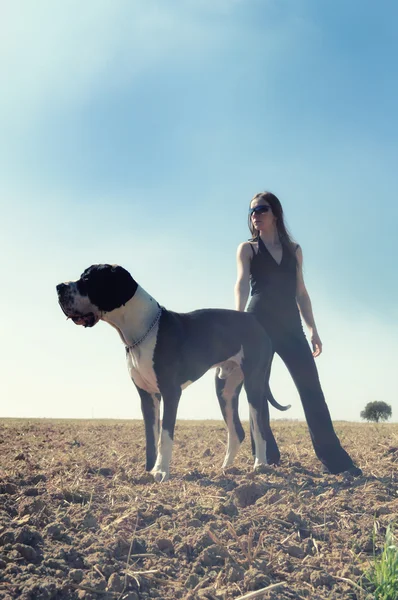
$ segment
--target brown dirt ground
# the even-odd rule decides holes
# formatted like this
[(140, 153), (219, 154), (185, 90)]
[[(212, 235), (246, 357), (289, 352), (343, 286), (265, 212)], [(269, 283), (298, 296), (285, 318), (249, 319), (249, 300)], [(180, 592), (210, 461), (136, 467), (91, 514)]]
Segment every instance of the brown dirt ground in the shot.
[(142, 421), (90, 421), (4, 420), (0, 422), (0, 598), (30, 600), (70, 599), (101, 600), (185, 599), (229, 600), (275, 584), (281, 584), (255, 597), (267, 599), (328, 599), (345, 600), (369, 597), (357, 587), (375, 552), (381, 548), (387, 525), (398, 521), (398, 424), (335, 424), (343, 444), (363, 469), (364, 477), (321, 475), (304, 422), (276, 421), (273, 428), (283, 453), (281, 465), (253, 473), (248, 436), (232, 469), (220, 471), (227, 435), (222, 422), (177, 422), (170, 480), (156, 485), (144, 470), (144, 435)]

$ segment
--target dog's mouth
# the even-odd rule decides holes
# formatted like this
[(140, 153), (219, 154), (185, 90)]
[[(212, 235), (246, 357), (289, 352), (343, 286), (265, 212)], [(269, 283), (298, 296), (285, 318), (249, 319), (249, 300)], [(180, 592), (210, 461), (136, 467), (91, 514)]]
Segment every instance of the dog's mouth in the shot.
[(98, 320), (96, 316), (92, 313), (89, 313), (85, 315), (76, 315), (68, 317), (71, 318), (74, 323), (78, 325), (82, 325), (85, 327), (90, 327), (94, 326), (97, 322)]
[(59, 303), (62, 310), (68, 319), (71, 319), (75, 324), (84, 326), (85, 327), (93, 327), (97, 323), (99, 319), (94, 313), (90, 312), (86, 314), (73, 314), (68, 312), (61, 303)]

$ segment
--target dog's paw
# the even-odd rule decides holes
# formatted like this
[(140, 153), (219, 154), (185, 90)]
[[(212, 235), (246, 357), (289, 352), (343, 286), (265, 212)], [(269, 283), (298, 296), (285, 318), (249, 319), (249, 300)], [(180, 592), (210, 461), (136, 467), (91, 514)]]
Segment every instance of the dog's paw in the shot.
[(166, 481), (169, 479), (169, 473), (165, 471), (157, 470), (155, 472), (155, 470), (151, 472), (153, 476), (155, 481), (159, 483)]
[[(268, 466), (266, 459), (265, 461), (261, 461), (257, 458), (256, 458), (253, 466), (253, 470), (261, 473), (263, 468)], [(266, 468), (264, 472), (267, 472)]]
[(223, 463), (221, 469), (224, 470), (231, 466), (233, 463), (233, 459), (229, 458), (226, 458)]
[(261, 463), (261, 464), (254, 468), (254, 471), (256, 475), (261, 474), (271, 474), (275, 473), (275, 466)]

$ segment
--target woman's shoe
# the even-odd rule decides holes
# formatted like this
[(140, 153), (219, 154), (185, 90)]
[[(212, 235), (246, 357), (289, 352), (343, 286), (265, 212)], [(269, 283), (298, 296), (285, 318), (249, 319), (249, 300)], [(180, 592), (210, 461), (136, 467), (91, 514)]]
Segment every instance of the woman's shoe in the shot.
[(359, 477), (363, 475), (362, 470), (358, 467), (354, 465), (348, 469), (342, 470), (344, 471), (335, 472), (331, 472), (327, 467), (323, 466), (322, 471), (323, 474), (327, 474), (331, 475), (342, 474), (342, 473), (351, 475), (353, 477)]

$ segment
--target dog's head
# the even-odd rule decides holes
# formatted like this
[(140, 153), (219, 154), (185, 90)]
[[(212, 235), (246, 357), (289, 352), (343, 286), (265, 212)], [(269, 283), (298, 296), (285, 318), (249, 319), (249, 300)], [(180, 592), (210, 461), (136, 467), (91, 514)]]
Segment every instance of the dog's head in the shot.
[(97, 323), (105, 312), (110, 312), (121, 307), (133, 297), (138, 285), (128, 272), (122, 266), (103, 264), (101, 265), (93, 265), (84, 271), (79, 280), (62, 283), (56, 286), (59, 303), (64, 313), (76, 324), (91, 327)]

